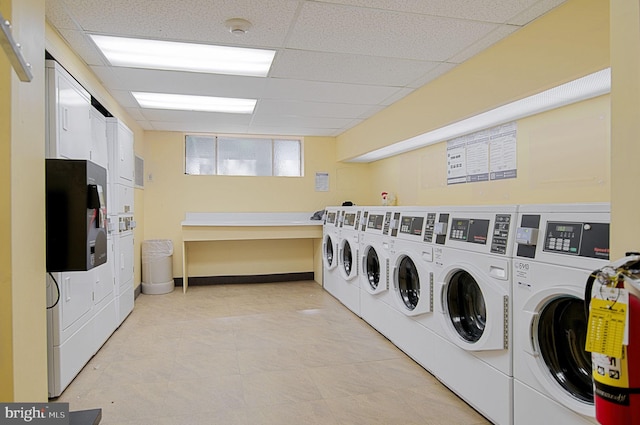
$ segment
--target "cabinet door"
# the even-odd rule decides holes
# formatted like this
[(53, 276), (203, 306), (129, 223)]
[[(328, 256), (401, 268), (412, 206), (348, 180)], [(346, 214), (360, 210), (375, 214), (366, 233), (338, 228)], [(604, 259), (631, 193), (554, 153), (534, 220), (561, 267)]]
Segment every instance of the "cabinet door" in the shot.
[(91, 110), (91, 124), (92, 136), (90, 142), (90, 160), (103, 168), (108, 169), (108, 154), (107, 141), (106, 118), (99, 111), (92, 107)]
[[(60, 288), (60, 294), (59, 307), (61, 311), (61, 323), (60, 330), (64, 331), (92, 310), (93, 302), (93, 283), (95, 272), (94, 270), (79, 272), (64, 272), (59, 274), (60, 278), (59, 282)], [(81, 322), (86, 322), (86, 318)]]
[(134, 140), (133, 133), (126, 127), (121, 122), (118, 128), (119, 160), (120, 160), (120, 177), (123, 184), (133, 185), (134, 179)]
[[(134, 265), (134, 244), (133, 233), (130, 231), (120, 235), (119, 254), (119, 281), (121, 287), (133, 285)], [(122, 289), (119, 293), (123, 293)]]
[(49, 132), (51, 136), (49, 142), (48, 156), (53, 157), (75, 159), (90, 159), (91, 124), (90, 117), (91, 106), (89, 93), (66, 72), (57, 63), (55, 67), (46, 69), (49, 73), (48, 84), (52, 85), (47, 92), (54, 99), (49, 99), (48, 108), (55, 108), (55, 113), (49, 112), (49, 125), (56, 128)]
[(94, 294), (94, 304), (98, 305), (105, 300), (114, 299), (114, 266), (115, 260), (113, 257), (113, 249), (112, 238), (107, 238), (107, 262), (93, 269), (95, 271)]
[(120, 121), (116, 118), (107, 118), (107, 124), (108, 144), (110, 160), (109, 165), (113, 184), (121, 184), (133, 186), (134, 178), (134, 137), (132, 132)]

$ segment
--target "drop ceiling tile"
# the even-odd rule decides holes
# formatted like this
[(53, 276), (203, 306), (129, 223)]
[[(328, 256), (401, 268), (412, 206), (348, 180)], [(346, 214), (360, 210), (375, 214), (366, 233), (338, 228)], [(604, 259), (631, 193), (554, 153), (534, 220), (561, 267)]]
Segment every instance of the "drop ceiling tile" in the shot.
[(207, 112), (171, 110), (157, 109), (141, 108), (141, 112), (144, 118), (151, 122), (164, 121), (176, 123), (189, 123), (206, 122), (211, 125), (229, 124), (238, 126), (247, 125), (252, 121), (252, 114), (231, 114)]
[(497, 23), (504, 23), (510, 18), (533, 5), (539, 0), (490, 0), (486, 1), (470, 0), (407, 0), (403, 1), (391, 0), (323, 0), (323, 2), (349, 5), (366, 8), (390, 10), (418, 14), (483, 21)]
[[(196, 0), (136, 0), (65, 0), (77, 20), (85, 31), (100, 33), (163, 39), (209, 42), (215, 39), (215, 44), (237, 45), (274, 46), (281, 45), (286, 35), (290, 22), (294, 16), (298, 2), (293, 0), (219, 0), (215, 2)], [(231, 34), (224, 24), (227, 19), (238, 17), (249, 20), (254, 26), (242, 38)]]
[(342, 132), (341, 128), (335, 129), (304, 127), (299, 127), (288, 125), (285, 127), (287, 128), (270, 126), (251, 126), (248, 131), (249, 134), (271, 135), (282, 136), (334, 136)]
[(45, 9), (46, 19), (53, 27), (59, 29), (57, 30), (66, 29), (79, 30), (80, 28), (74, 20), (70, 16), (62, 0), (47, 0), (45, 3)]
[(373, 105), (377, 104), (398, 91), (399, 89), (391, 87), (386, 87), (350, 84), (320, 82), (283, 79), (269, 79), (267, 85), (264, 96), (265, 99), (285, 99), (293, 101), (306, 101), (336, 103)]
[[(493, 30), (497, 25), (476, 21), (466, 21), (458, 19), (444, 18), (375, 9), (368, 9), (324, 3), (306, 2), (292, 31), (287, 47), (296, 49), (369, 55), (429, 61), (443, 61)], [(331, 30), (327, 32), (327, 22), (331, 22)]]
[(219, 133), (242, 134), (246, 134), (248, 131), (248, 127), (243, 125), (237, 125), (226, 123), (221, 123), (213, 124), (205, 121), (184, 123), (185, 122), (152, 121), (151, 124), (156, 131), (166, 131), (192, 133)]
[(470, 46), (448, 59), (447, 62), (454, 63), (461, 63), (472, 57), (491, 46), (503, 38), (517, 31), (520, 27), (512, 25), (499, 25), (496, 29), (474, 43)]
[(116, 102), (124, 108), (139, 108), (139, 105), (135, 99), (129, 91), (115, 90), (109, 90), (110, 94), (112, 95)]
[(130, 117), (137, 121), (145, 121), (146, 117), (142, 114), (142, 112), (140, 108), (125, 108)]
[(307, 117), (294, 115), (271, 115), (257, 113), (259, 114), (255, 114), (250, 124), (258, 126), (292, 126), (298, 128), (302, 127), (325, 128), (330, 128), (334, 129), (343, 127), (352, 120), (349, 118), (311, 117)]
[(437, 62), (430, 62), (352, 54), (332, 53), (287, 49), (278, 53), (271, 70), (270, 75), (277, 78), (290, 78), (304, 80), (315, 80), (322, 81), (391, 86), (402, 87), (437, 66)]
[(255, 98), (261, 96), (265, 90), (267, 79), (256, 77), (248, 77), (173, 71), (152, 70), (118, 67), (95, 67), (91, 69), (109, 86), (117, 90), (175, 93), (209, 96), (248, 98)]
[(457, 66), (457, 64), (449, 63), (445, 62), (441, 63), (435, 68), (411, 83), (408, 87), (416, 89), (421, 87), (431, 81), (444, 74)]
[(84, 32), (75, 30), (62, 29), (58, 31), (60, 34), (73, 50), (77, 54), (80, 56), (87, 65), (104, 66), (108, 64), (102, 55), (97, 49), (91, 40)]
[(413, 89), (409, 88), (404, 88), (398, 90), (394, 93), (380, 102), (380, 105), (388, 106), (400, 100), (412, 92), (413, 92)]
[(271, 115), (278, 115), (276, 114), (288, 115), (309, 116), (314, 117), (353, 118), (360, 117), (373, 109), (370, 105), (361, 105), (333, 103), (308, 102), (292, 101), (284, 99), (263, 99), (258, 102), (255, 113)]
[(508, 23), (523, 26), (527, 24), (536, 19), (542, 15), (559, 6), (565, 2), (565, 0), (539, 0), (529, 8), (523, 11), (519, 14), (509, 19)]

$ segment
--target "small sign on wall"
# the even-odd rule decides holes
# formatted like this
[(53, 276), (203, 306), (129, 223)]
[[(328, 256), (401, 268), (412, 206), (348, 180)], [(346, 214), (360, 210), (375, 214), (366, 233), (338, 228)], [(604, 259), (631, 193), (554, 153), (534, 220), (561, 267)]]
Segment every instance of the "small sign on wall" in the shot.
[(329, 191), (329, 173), (327, 172), (316, 172), (315, 175), (315, 191), (320, 192), (324, 192)]
[(447, 184), (455, 184), (517, 178), (517, 152), (516, 145), (517, 125), (515, 121), (485, 130), (460, 137), (447, 142)]

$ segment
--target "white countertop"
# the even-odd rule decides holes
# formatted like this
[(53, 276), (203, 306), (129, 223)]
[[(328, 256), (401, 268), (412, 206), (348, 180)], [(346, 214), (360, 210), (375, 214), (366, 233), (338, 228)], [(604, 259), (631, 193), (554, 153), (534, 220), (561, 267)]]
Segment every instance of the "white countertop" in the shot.
[(186, 213), (185, 220), (180, 223), (184, 226), (320, 226), (323, 224), (322, 220), (310, 220), (314, 212), (250, 212), (241, 212), (239, 213)]

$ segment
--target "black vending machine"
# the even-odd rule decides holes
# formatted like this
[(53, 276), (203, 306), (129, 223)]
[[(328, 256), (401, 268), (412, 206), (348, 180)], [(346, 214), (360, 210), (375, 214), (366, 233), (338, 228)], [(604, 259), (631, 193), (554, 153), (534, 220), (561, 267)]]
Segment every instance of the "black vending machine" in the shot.
[(106, 169), (87, 160), (53, 159), (46, 159), (46, 253), (47, 271), (51, 272), (74, 271), (86, 271), (107, 262), (106, 195)]

